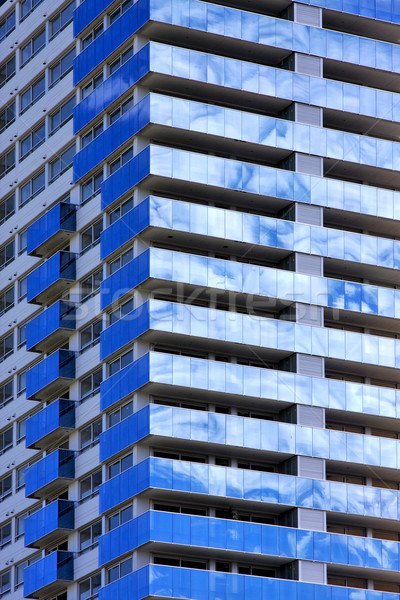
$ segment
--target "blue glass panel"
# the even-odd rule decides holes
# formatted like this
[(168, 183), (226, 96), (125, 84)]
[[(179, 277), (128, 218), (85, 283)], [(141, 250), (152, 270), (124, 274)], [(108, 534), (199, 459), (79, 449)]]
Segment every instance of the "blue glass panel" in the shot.
[(74, 303), (61, 300), (55, 303), (27, 323), (26, 340), (26, 346), (28, 351), (41, 351), (46, 349), (48, 344), (54, 344), (54, 339), (67, 339), (70, 331), (74, 331), (76, 324), (76, 307)]
[(148, 11), (146, 10), (148, 2), (142, 0), (136, 3), (124, 13), (84, 50), (75, 58), (73, 67), (74, 83), (75, 86), (94, 69), (109, 56), (121, 46), (125, 41), (145, 24), (149, 17)]
[(58, 531), (61, 532), (65, 530), (69, 531), (74, 529), (74, 502), (66, 500), (56, 500), (33, 514), (27, 517), (25, 521), (24, 542), (26, 546), (34, 546), (39, 540), (42, 541), (48, 536)]
[(59, 388), (61, 389), (67, 386), (70, 380), (75, 379), (75, 353), (71, 351), (62, 349), (53, 353), (30, 369), (26, 375), (26, 392), (27, 398), (34, 399), (41, 399), (50, 390), (55, 391)]
[(50, 440), (54, 439), (58, 440), (63, 429), (73, 429), (75, 425), (75, 402), (63, 399), (58, 399), (27, 419), (26, 424), (26, 446), (33, 448), (40, 448), (45, 446)]
[(74, 479), (75, 468), (74, 467), (74, 452), (70, 450), (61, 449), (53, 452), (27, 468), (26, 472), (25, 481), (26, 486), (25, 491), (26, 496), (38, 497), (50, 488), (55, 488), (65, 486), (64, 479)]
[(24, 597), (37, 597), (37, 593), (41, 594), (45, 593), (47, 589), (51, 587), (51, 590), (57, 589), (57, 581), (60, 588), (65, 585), (65, 581), (73, 581), (73, 553), (67, 552), (55, 551), (25, 569), (24, 574)]
[(76, 205), (65, 202), (60, 202), (29, 226), (27, 230), (27, 253), (36, 256), (42, 256), (53, 246), (64, 240), (66, 233), (72, 233), (76, 231)]
[(28, 302), (37, 303), (41, 303), (43, 298), (47, 299), (57, 294), (60, 290), (60, 286), (65, 282), (73, 282), (76, 278), (76, 255), (70, 252), (62, 251), (55, 254), (29, 274), (27, 280), (27, 298)]
[(104, 131), (74, 156), (73, 163), (74, 181), (77, 181), (83, 177), (100, 163), (105, 161), (109, 155), (116, 151), (122, 145), (135, 135), (149, 123), (150, 115), (150, 101), (153, 96), (149, 95), (123, 115), (112, 125)]
[(104, 410), (116, 402), (131, 394), (137, 389), (149, 381), (149, 356), (145, 355), (133, 363), (129, 365), (111, 377), (103, 381), (100, 386), (100, 396), (101, 410)]

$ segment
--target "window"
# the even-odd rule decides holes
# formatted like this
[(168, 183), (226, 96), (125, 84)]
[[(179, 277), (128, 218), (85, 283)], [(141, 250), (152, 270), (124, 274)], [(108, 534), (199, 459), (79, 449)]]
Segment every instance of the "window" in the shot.
[[(191, 399), (188, 401), (184, 400), (182, 401), (176, 400), (172, 400), (168, 398), (160, 397), (153, 397), (153, 403), (158, 405), (169, 406), (173, 406), (192, 410), (207, 411), (208, 409), (207, 404), (192, 403)], [(215, 412), (222, 414), (230, 414), (231, 412), (229, 407), (221, 406), (215, 406)]]
[(120, 54), (120, 56), (112, 61), (109, 65), (109, 75), (111, 75), (124, 64), (133, 56), (133, 45)]
[(82, 41), (82, 51), (88, 47), (103, 31), (103, 23), (100, 23), (88, 34), (86, 36)]
[(127, 0), (121, 4), (118, 8), (109, 15), (109, 20), (110, 18), (109, 24), (111, 25), (124, 13), (133, 5), (133, 0)]
[(53, 18), (50, 21), (50, 39), (52, 39), (66, 27), (72, 20), (73, 16), (73, 12), (77, 3), (73, 0), (62, 10)]
[(110, 263), (109, 268), (109, 272), (110, 276), (112, 274), (119, 269), (124, 266), (129, 262), (133, 260), (134, 256), (133, 255), (133, 247), (122, 254)]
[(0, 178), (4, 176), (15, 167), (15, 147), (14, 147), (2, 155), (0, 157)]
[(93, 91), (99, 86), (103, 83), (103, 73), (99, 73), (94, 77), (86, 84), (82, 87), (81, 92), (81, 97), (82, 101), (84, 99)]
[(24, 20), (43, 0), (22, 0), (21, 5), (21, 7), (20, 22)]
[(55, 597), (51, 598), (51, 600), (67, 600), (67, 592), (64, 592), (59, 594)]
[(99, 487), (102, 482), (102, 475), (101, 470), (96, 471), (87, 477), (81, 480), (79, 485), (80, 489), (80, 498), (81, 500), (85, 499), (98, 492)]
[(98, 137), (103, 131), (103, 122), (101, 121), (94, 126), (85, 134), (81, 137), (81, 147), (83, 148), (88, 145), (91, 141)]
[(15, 571), (15, 588), (19, 587), (23, 584), (24, 580), (24, 572), (26, 568), (41, 559), (41, 555), (39, 554), (17, 565)]
[(12, 11), (12, 12), (8, 14), (5, 18), (0, 21), (0, 42), (6, 37), (15, 29), (16, 21), (15, 10)]
[(81, 400), (83, 400), (98, 393), (100, 389), (100, 385), (102, 381), (102, 369), (100, 368), (81, 380), (80, 385), (80, 394)]
[(22, 536), (24, 534), (25, 528), (25, 521), (27, 517), (33, 514), (42, 508), (41, 503), (40, 505), (22, 514), (16, 518), (16, 523), (15, 540)]
[(12, 287), (0, 294), (0, 316), (2, 315), (14, 306), (14, 287)]
[[(206, 508), (202, 508), (191, 506), (185, 506), (162, 504), (158, 503), (154, 503), (153, 508), (154, 510), (178, 513), (187, 514), (206, 516), (209, 514)], [(232, 509), (227, 510), (229, 511), (219, 511), (220, 512), (227, 513), (232, 516), (228, 516), (216, 517), (219, 518), (234, 518), (233, 516), (236, 512), (236, 521), (238, 517), (238, 513)], [(218, 514), (218, 508), (215, 513)], [(251, 519), (245, 519), (249, 521)]]
[(365, 537), (366, 535), (366, 530), (364, 527), (360, 527), (341, 525), (337, 525), (335, 524), (331, 525), (327, 524), (327, 531), (333, 533)]
[(375, 591), (379, 590), (380, 591), (396, 593), (400, 593), (400, 585), (397, 583), (390, 583), (383, 581), (376, 581), (375, 579), (374, 584), (374, 589)]
[(13, 347), (13, 332), (12, 332), (0, 340), (0, 363), (13, 353), (14, 348)]
[(73, 144), (61, 153), (58, 158), (50, 163), (50, 178), (49, 183), (51, 183), (60, 176), (68, 169), (72, 166), (73, 160), (75, 153), (75, 142)]
[(103, 229), (103, 222), (102, 218), (95, 222), (82, 232), (81, 237), (81, 250), (82, 254), (100, 242), (100, 235)]
[(5, 63), (4, 62), (0, 68), (0, 87), (1, 87), (10, 79), (15, 75), (16, 70), (16, 66), (15, 55)]
[(94, 321), (89, 325), (80, 331), (80, 347), (81, 351), (88, 349), (100, 341), (100, 334), (102, 330), (102, 318), (101, 318)]
[(25, 229), (25, 230), (18, 234), (18, 255), (20, 255), (26, 251), (27, 247), (27, 229)]
[(169, 557), (161, 556), (155, 556), (152, 563), (161, 565), (174, 566), (185, 568), (198, 569), (207, 569), (208, 565), (207, 561), (182, 559), (168, 556)]
[(133, 453), (131, 452), (113, 463), (108, 467), (108, 478), (110, 479), (120, 474), (133, 466)]
[(23, 514), (16, 518), (16, 525), (15, 540), (16, 540), (24, 534), (25, 528), (25, 521), (27, 517), (31, 513), (27, 512), (23, 513)]
[(133, 362), (133, 350), (130, 350), (119, 357), (113, 361), (109, 365), (109, 376), (113, 375)]
[(85, 427), (80, 430), (80, 445), (81, 451), (92, 446), (99, 441), (99, 437), (102, 431), (102, 422), (101, 418), (94, 421)]
[(0, 386), (0, 408), (4, 407), (7, 404), (12, 400), (13, 400), (13, 388), (14, 390), (13, 380), (10, 380)]
[(37, 54), (46, 44), (46, 39), (45, 30), (44, 28), (27, 42), (21, 49), (21, 67), (23, 66)]
[(0, 111), (0, 133), (2, 132), (15, 121), (15, 101), (10, 104)]
[(271, 568), (260, 567), (248, 565), (238, 565), (238, 573), (240, 574), (251, 575), (261, 577), (275, 577), (276, 573), (275, 569)]
[(108, 530), (110, 531), (129, 521), (133, 519), (133, 505), (128, 506), (123, 508), (116, 513), (112, 515), (108, 518)]
[(0, 527), (0, 548), (4, 547), (6, 545), (11, 542), (11, 522), (10, 522)]
[(133, 158), (133, 146), (122, 153), (117, 159), (113, 160), (110, 164), (110, 176), (114, 173), (120, 168), (126, 164), (127, 162)]
[(83, 183), (81, 189), (81, 204), (83, 204), (92, 198), (100, 192), (101, 184), (103, 180), (103, 172), (99, 171)]
[(4, 500), (7, 497), (12, 494), (12, 475), (10, 474), (0, 480), (0, 502)]
[(133, 311), (134, 307), (133, 299), (130, 299), (116, 308), (116, 309), (109, 314), (109, 324), (111, 325), (113, 324), (128, 314), (132, 311)]
[(53, 552), (60, 551), (68, 551), (68, 540), (66, 539), (63, 541), (59, 542), (55, 545), (47, 546), (45, 551), (46, 555), (48, 555)]
[(27, 294), (27, 276), (25, 276), (18, 281), (18, 302), (22, 301), (26, 296)]
[(18, 490), (25, 486), (25, 479), (26, 471), (29, 466), (29, 463), (28, 463), (17, 469), (17, 485), (16, 489)]
[(109, 114), (109, 124), (110, 126), (114, 123), (123, 115), (130, 110), (133, 106), (133, 96), (131, 96), (118, 107), (111, 112)]
[(18, 327), (18, 349), (25, 345), (26, 343), (26, 336), (27, 324), (21, 325), (23, 326)]
[(13, 194), (0, 203), (0, 224), (1, 224), (11, 217), (15, 212), (15, 193), (13, 193)]
[(26, 386), (26, 371), (22, 371), (22, 372), (18, 374), (17, 382), (18, 382), (17, 390), (18, 396), (25, 392)]
[(117, 424), (133, 414), (133, 401), (129, 401), (129, 402), (123, 405), (109, 415), (109, 428)]
[(16, 489), (17, 491), (23, 487), (25, 486), (25, 480), (26, 470), (36, 462), (40, 459), (38, 458), (33, 460), (32, 460), (24, 465), (17, 469), (17, 485)]
[(49, 135), (53, 135), (57, 131), (72, 118), (73, 114), (73, 110), (75, 105), (75, 97), (72, 97), (66, 102), (54, 113), (50, 117), (50, 131)]
[(56, 63), (49, 69), (49, 88), (53, 87), (59, 81), (71, 70), (73, 65), (73, 61), (75, 57), (75, 47), (67, 53)]
[[(192, 455), (171, 452), (167, 451), (159, 450), (153, 450), (153, 457), (164, 458), (171, 460), (178, 460), (190, 462), (195, 462), (205, 464), (208, 462), (208, 458), (206, 456)], [(229, 459), (222, 459), (226, 465), (227, 467), (230, 463)], [(216, 464), (217, 462), (221, 463), (221, 460), (216, 459)]]
[(398, 542), (399, 540), (400, 542), (400, 533), (396, 531), (390, 530), (386, 530), (372, 529), (372, 537), (376, 539), (389, 540)]
[(8, 570), (0, 575), (0, 597), (11, 591), (11, 570)]
[(101, 586), (101, 574), (97, 573), (90, 577), (79, 583), (79, 600), (91, 600), (97, 598), (99, 590)]
[(20, 207), (24, 206), (27, 203), (35, 197), (41, 192), (45, 189), (45, 173), (44, 169), (43, 169), (22, 186), (20, 188)]
[(123, 216), (133, 208), (133, 197), (130, 197), (111, 212), (109, 217), (110, 223), (110, 225), (114, 223), (116, 221)]
[(44, 96), (45, 92), (45, 77), (44, 75), (28, 88), (25, 92), (21, 94), (20, 99), (20, 115), (24, 113), (28, 108), (37, 102), (40, 98)]
[(131, 558), (126, 559), (118, 564), (107, 569), (107, 583), (111, 583), (127, 575), (132, 572), (132, 556)]
[(17, 444), (22, 442), (25, 438), (26, 434), (26, 424), (27, 418), (23, 419), (22, 419), (17, 422)]
[(87, 300), (99, 291), (101, 283), (103, 279), (103, 271), (101, 267), (84, 280), (81, 283), (81, 302)]
[(0, 455), (4, 454), (5, 452), (13, 446), (13, 426), (12, 426), (1, 432), (0, 433)]
[(20, 145), (20, 161), (24, 160), (27, 156), (37, 148), (44, 143), (45, 139), (45, 123), (36, 128), (21, 140)]
[(347, 577), (342, 577), (328, 576), (327, 581), (328, 585), (343, 586), (357, 588), (367, 588), (367, 580), (357, 578)]
[(79, 532), (79, 546), (80, 552), (91, 549), (98, 544), (98, 540), (102, 533), (102, 526), (101, 521), (97, 521), (88, 527), (84, 529)]

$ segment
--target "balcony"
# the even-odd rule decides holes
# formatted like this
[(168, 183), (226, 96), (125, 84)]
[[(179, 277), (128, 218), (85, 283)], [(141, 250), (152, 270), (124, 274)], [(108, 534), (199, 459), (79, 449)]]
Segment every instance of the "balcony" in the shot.
[(117, 402), (132, 394), (135, 391), (149, 382), (149, 363), (148, 354), (135, 361), (112, 376), (103, 381), (100, 386), (100, 410), (105, 410)]
[(56, 442), (60, 443), (67, 434), (74, 428), (75, 422), (75, 402), (64, 399), (58, 399), (28, 419), (26, 423), (26, 447), (34, 449), (42, 449)]
[(51, 453), (28, 468), (26, 472), (26, 486), (25, 493), (26, 497), (43, 498), (48, 495), (57, 493), (67, 485), (70, 481), (74, 479), (75, 471), (74, 453), (72, 450), (60, 449)]
[(76, 280), (76, 254), (66, 251), (60, 251), (55, 254), (27, 276), (27, 301), (36, 304), (46, 304), (50, 303), (52, 299), (61, 294), (69, 288), (67, 287)]
[(27, 325), (27, 350), (37, 352), (48, 352), (50, 348), (57, 346), (61, 346), (68, 340), (71, 333), (76, 328), (76, 305), (70, 302), (62, 300), (61, 299), (33, 319)]
[(144, 229), (150, 225), (149, 204), (149, 197), (136, 207), (132, 209), (121, 217), (101, 233), (101, 259), (106, 258), (127, 242)]
[(60, 247), (68, 242), (72, 234), (76, 232), (76, 206), (67, 202), (60, 202), (31, 225), (27, 230), (27, 254), (34, 256), (45, 256), (51, 254)]
[(65, 389), (75, 377), (75, 353), (68, 350), (61, 349), (56, 351), (33, 367), (27, 372), (26, 379), (26, 397), (33, 400), (42, 400), (50, 396), (55, 396)]
[(57, 500), (26, 518), (25, 522), (24, 543), (26, 547), (35, 547), (39, 548), (50, 544), (54, 544), (61, 538), (68, 534), (74, 527), (74, 502), (67, 500)]
[(299, 583), (293, 580), (244, 575), (235, 573), (226, 573), (209, 570), (195, 569), (150, 564), (100, 588), (98, 596), (99, 600), (116, 600), (157, 598), (170, 599), (194, 598), (198, 600), (220, 599), (243, 600), (255, 599), (259, 600), (284, 599), (309, 599), (322, 600), (330, 598), (337, 600), (348, 600), (353, 597), (359, 600), (381, 600), (387, 596), (394, 598), (399, 594), (386, 594), (379, 591), (359, 589), (351, 589), (344, 587), (334, 587), (313, 583), (303, 582)]
[(67, 583), (73, 581), (73, 553), (64, 551), (55, 551), (25, 569), (24, 574), (24, 597), (31, 598), (40, 598), (44, 596), (52, 596), (60, 591), (65, 587)]

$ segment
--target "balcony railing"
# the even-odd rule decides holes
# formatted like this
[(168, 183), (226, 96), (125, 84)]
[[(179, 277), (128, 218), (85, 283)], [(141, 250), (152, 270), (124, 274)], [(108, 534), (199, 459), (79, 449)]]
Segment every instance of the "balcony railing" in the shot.
[(75, 402), (65, 399), (58, 399), (28, 419), (26, 423), (26, 447), (36, 449), (42, 449), (50, 445), (55, 442), (60, 443), (65, 436), (74, 428), (75, 422)]
[(46, 352), (51, 348), (57, 346), (62, 346), (69, 338), (76, 325), (76, 309), (75, 304), (64, 300), (60, 300), (55, 303), (29, 322), (27, 325), (27, 332), (26, 336), (27, 342), (27, 351)]
[(27, 517), (25, 521), (24, 542), (26, 547), (35, 547), (39, 548), (50, 544), (54, 544), (62, 537), (68, 534), (74, 527), (74, 502), (67, 500), (56, 500), (33, 514)]
[(67, 202), (60, 202), (31, 225), (27, 230), (27, 253), (34, 256), (45, 256), (50, 254), (63, 245), (67, 243), (72, 234), (76, 232), (76, 206)]
[(50, 494), (56, 493), (74, 478), (75, 474), (75, 465), (74, 452), (66, 449), (58, 449), (32, 465), (27, 470), (25, 484), (26, 486), (25, 493), (27, 497), (42, 498)]
[(29, 598), (34, 598), (51, 597), (64, 588), (68, 582), (73, 581), (73, 553), (64, 551), (55, 551), (25, 569), (24, 574), (24, 597)]
[(53, 353), (30, 369), (27, 373), (26, 378), (26, 395), (28, 399), (41, 400), (51, 395), (56, 395), (66, 388), (71, 381), (75, 378), (75, 353), (68, 350), (60, 349)]
[(27, 301), (32, 303), (41, 304), (46, 304), (50, 303), (52, 299), (66, 290), (76, 279), (76, 254), (66, 251), (59, 251), (28, 275), (27, 284)]

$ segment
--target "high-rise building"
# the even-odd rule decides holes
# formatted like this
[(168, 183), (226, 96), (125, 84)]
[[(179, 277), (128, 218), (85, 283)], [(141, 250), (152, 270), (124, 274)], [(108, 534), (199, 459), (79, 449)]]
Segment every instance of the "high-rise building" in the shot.
[(146, 599), (235, 600), (400, 600), (400, 0), (114, 0), (1, 0), (0, 5), (0, 272), (0, 598), (55, 600), (142, 600)]

